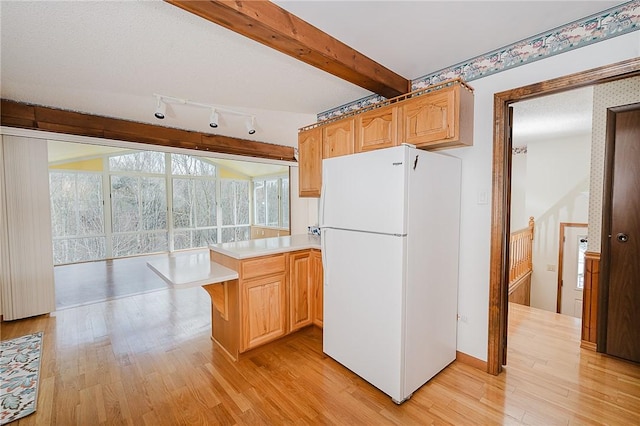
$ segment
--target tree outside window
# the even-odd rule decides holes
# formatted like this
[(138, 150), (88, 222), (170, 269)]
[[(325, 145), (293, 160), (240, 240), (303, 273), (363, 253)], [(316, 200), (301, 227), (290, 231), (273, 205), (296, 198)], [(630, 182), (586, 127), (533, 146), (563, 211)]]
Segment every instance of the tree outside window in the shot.
[(289, 177), (282, 176), (277, 177), (264, 179), (257, 178), (253, 180), (254, 192), (254, 225), (278, 228), (289, 228)]
[(51, 212), (54, 254), (54, 264), (104, 259), (106, 251), (106, 238), (104, 230), (104, 216), (102, 190), (102, 177), (100, 173), (65, 171), (51, 171), (50, 176)]
[[(104, 156), (102, 171), (50, 170), (50, 190), (55, 264), (59, 264), (185, 249), (205, 247), (212, 243), (249, 240), (251, 232), (251, 177), (219, 178), (217, 165), (205, 158), (188, 155), (147, 151), (128, 151)], [(253, 212), (263, 226), (288, 228), (289, 224), (289, 184), (287, 175), (253, 181), (255, 208)]]

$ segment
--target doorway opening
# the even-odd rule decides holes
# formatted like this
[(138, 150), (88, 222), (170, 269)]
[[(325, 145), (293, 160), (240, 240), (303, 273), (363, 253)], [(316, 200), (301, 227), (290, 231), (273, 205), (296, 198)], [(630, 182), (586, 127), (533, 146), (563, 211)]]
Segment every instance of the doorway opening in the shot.
[(508, 297), (509, 247), (510, 225), (511, 161), (512, 145), (509, 107), (514, 103), (519, 101), (624, 78), (640, 74), (640, 59), (634, 59), (555, 79), (495, 94), (494, 101), (494, 121), (496, 125), (494, 132), (492, 199), (491, 248), (490, 261), (489, 312), (487, 372), (496, 375), (502, 371), (502, 366), (506, 364)]
[(560, 232), (558, 256), (558, 271), (556, 312), (560, 314), (572, 316), (578, 318), (582, 318), (582, 312), (584, 281), (585, 256), (587, 249), (588, 236), (586, 223), (560, 223)]

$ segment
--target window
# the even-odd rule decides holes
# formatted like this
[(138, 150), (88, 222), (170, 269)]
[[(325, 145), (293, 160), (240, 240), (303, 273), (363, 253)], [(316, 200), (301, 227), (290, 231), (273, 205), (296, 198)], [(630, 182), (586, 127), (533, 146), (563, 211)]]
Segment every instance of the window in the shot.
[[(50, 170), (50, 190), (55, 264), (69, 263), (194, 248), (203, 248), (212, 243), (248, 240), (251, 234), (251, 213), (260, 212), (264, 226), (289, 228), (289, 182), (283, 166), (272, 166), (270, 177), (256, 180), (253, 195), (250, 174), (256, 170), (255, 165), (231, 160), (214, 159), (180, 154), (110, 148), (96, 158), (95, 151), (83, 159), (75, 157), (64, 164), (79, 170), (63, 170), (59, 164)], [(72, 152), (76, 148), (62, 142), (54, 142), (65, 152)], [(252, 196), (262, 201), (252, 210)]]
[(108, 162), (110, 178), (112, 236), (111, 241), (112, 258), (138, 254), (166, 251), (168, 247), (167, 216), (166, 203), (165, 154), (157, 152), (144, 151), (111, 156)]
[(253, 183), (254, 187), (254, 225), (270, 227), (285, 228), (289, 228), (289, 182), (288, 177), (275, 177), (277, 178), (259, 179), (254, 179)]
[(146, 151), (133, 153), (113, 156), (109, 158), (109, 170), (113, 172), (123, 171), (126, 172), (135, 172), (159, 174), (165, 174), (165, 153)]
[(51, 171), (50, 176), (51, 212), (54, 254), (54, 264), (60, 264), (101, 259), (105, 257), (106, 249), (106, 238), (104, 230), (104, 218), (102, 182), (102, 175), (98, 173), (57, 171)]
[(584, 289), (584, 278), (585, 258), (585, 254), (587, 250), (588, 239), (586, 235), (581, 235), (583, 236), (578, 236), (578, 264), (577, 269), (578, 267), (577, 276), (577, 289)]
[(250, 220), (249, 213), (250, 209), (249, 188), (249, 181), (231, 180), (225, 179), (221, 181), (221, 202), (222, 228), (222, 242), (241, 241), (248, 240), (250, 236)]
[(173, 241), (174, 249), (181, 249), (203, 247), (218, 241), (217, 234), (216, 178), (216, 167), (198, 158), (186, 155), (171, 154), (172, 182), (172, 193)]

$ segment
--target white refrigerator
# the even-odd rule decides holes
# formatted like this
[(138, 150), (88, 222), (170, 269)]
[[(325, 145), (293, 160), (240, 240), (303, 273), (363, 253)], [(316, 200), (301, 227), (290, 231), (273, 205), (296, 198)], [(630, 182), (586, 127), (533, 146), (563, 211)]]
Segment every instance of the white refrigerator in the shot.
[(388, 395), (398, 404), (411, 397), (412, 393), (452, 362), (456, 355), (457, 303), (461, 168), (459, 159), (402, 145), (395, 147), (323, 160), (323, 183), (319, 215), (324, 273), (323, 351), (328, 355)]

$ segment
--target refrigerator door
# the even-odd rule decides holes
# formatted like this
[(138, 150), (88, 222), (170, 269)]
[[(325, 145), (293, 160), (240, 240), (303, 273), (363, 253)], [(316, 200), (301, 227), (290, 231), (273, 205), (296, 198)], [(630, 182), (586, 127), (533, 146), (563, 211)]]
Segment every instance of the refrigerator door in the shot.
[(322, 197), (320, 207), (320, 227), (347, 229), (398, 235), (404, 235), (406, 231), (405, 221), (406, 185), (406, 153), (409, 148), (404, 146), (389, 148), (323, 160), (323, 178)]
[(403, 260), (407, 237), (401, 237), (353, 231), (326, 229), (322, 234), (324, 246), (323, 252), (326, 268), (324, 272), (324, 302), (323, 351), (330, 356), (397, 401), (403, 401), (403, 334), (402, 330), (403, 316), (403, 283), (404, 273)]

